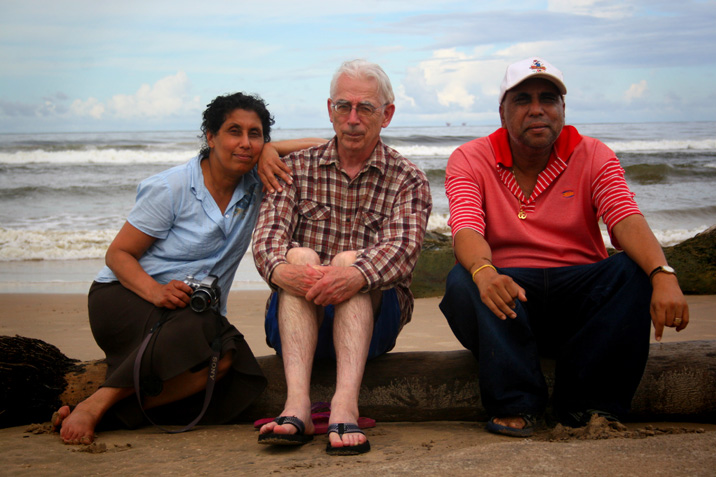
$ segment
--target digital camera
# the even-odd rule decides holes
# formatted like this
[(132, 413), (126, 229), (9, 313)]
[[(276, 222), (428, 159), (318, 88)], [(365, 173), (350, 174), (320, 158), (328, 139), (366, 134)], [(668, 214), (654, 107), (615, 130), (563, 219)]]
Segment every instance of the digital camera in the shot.
[(218, 285), (218, 278), (213, 275), (206, 276), (202, 281), (195, 280), (193, 276), (189, 275), (183, 281), (193, 289), (190, 299), (190, 306), (192, 310), (199, 313), (211, 308), (217, 309), (220, 301), (220, 289)]

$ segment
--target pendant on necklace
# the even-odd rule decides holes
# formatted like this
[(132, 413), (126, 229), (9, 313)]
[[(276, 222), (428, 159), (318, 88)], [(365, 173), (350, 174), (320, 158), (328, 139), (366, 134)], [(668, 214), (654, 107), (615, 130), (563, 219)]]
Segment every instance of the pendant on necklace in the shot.
[(524, 220), (527, 218), (526, 212), (525, 212), (524, 208), (524, 204), (521, 199), (517, 199), (519, 200), (519, 210), (517, 216), (519, 219)]

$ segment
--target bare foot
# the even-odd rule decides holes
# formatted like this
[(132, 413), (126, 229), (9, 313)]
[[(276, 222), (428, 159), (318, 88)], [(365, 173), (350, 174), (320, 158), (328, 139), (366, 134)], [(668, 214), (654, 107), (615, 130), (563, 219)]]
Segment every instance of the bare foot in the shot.
[[(333, 400), (331, 404), (331, 412), (329, 420), (329, 424), (336, 424), (341, 423), (357, 425), (359, 413), (356, 405), (344, 405)], [(367, 441), (367, 437), (363, 434), (359, 433), (347, 433), (343, 434), (342, 439), (335, 431), (328, 434), (330, 443), (332, 447), (347, 447), (359, 445)]]
[(81, 444), (88, 445), (92, 443), (95, 437), (94, 432), (95, 427), (99, 419), (93, 411), (91, 406), (82, 401), (72, 412), (68, 406), (61, 407), (58, 411), (53, 414), (51, 422), (54, 427), (59, 429), (60, 435), (65, 444)]

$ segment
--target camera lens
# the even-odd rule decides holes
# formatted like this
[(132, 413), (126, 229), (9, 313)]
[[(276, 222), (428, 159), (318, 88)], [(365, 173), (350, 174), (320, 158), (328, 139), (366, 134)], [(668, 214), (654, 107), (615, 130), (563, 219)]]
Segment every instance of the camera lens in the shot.
[(211, 297), (206, 291), (199, 289), (201, 290), (197, 290), (191, 295), (190, 304), (191, 309), (196, 312), (202, 312), (206, 310), (210, 306), (211, 302)]

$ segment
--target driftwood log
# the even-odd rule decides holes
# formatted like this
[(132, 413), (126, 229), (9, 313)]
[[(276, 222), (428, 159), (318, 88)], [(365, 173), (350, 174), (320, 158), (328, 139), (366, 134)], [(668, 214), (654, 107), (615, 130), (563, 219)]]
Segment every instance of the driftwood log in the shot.
[[(482, 420), (489, 418), (482, 407), (479, 393), (477, 362), (469, 351), (461, 351), (390, 353), (367, 363), (359, 404), (362, 414), (380, 421)], [(57, 348), (41, 341), (27, 338), (0, 336), (0, 427), (5, 427), (47, 421), (60, 404), (75, 405), (94, 392), (104, 379), (106, 367), (103, 361), (80, 362), (66, 358)], [(631, 420), (678, 420), (716, 423), (716, 341), (692, 341), (664, 344), (652, 344), (646, 370), (633, 402)], [(257, 358), (270, 383), (262, 396), (241, 417), (247, 421), (277, 415), (281, 411), (286, 393), (282, 362), (276, 355)], [(329, 401), (334, 389), (335, 365), (330, 361), (318, 361), (313, 369), (312, 401)], [(551, 386), (554, 380), (554, 361), (545, 359), (542, 364), (546, 379)]]
[[(489, 418), (482, 406), (478, 384), (478, 363), (468, 350), (443, 352), (419, 352), (389, 353), (367, 363), (359, 403), (361, 414), (382, 421), (485, 420)], [(651, 344), (649, 359), (641, 382), (632, 403), (631, 420), (678, 420), (716, 423), (716, 341), (690, 341), (664, 344)], [(257, 358), (269, 381), (268, 389), (243, 416), (248, 420), (277, 415), (282, 409), (286, 393), (282, 362), (276, 355)], [(312, 401), (329, 401), (334, 389), (335, 365), (330, 360), (315, 363), (312, 381)], [(553, 387), (555, 361), (543, 358), (542, 368), (549, 387)]]

